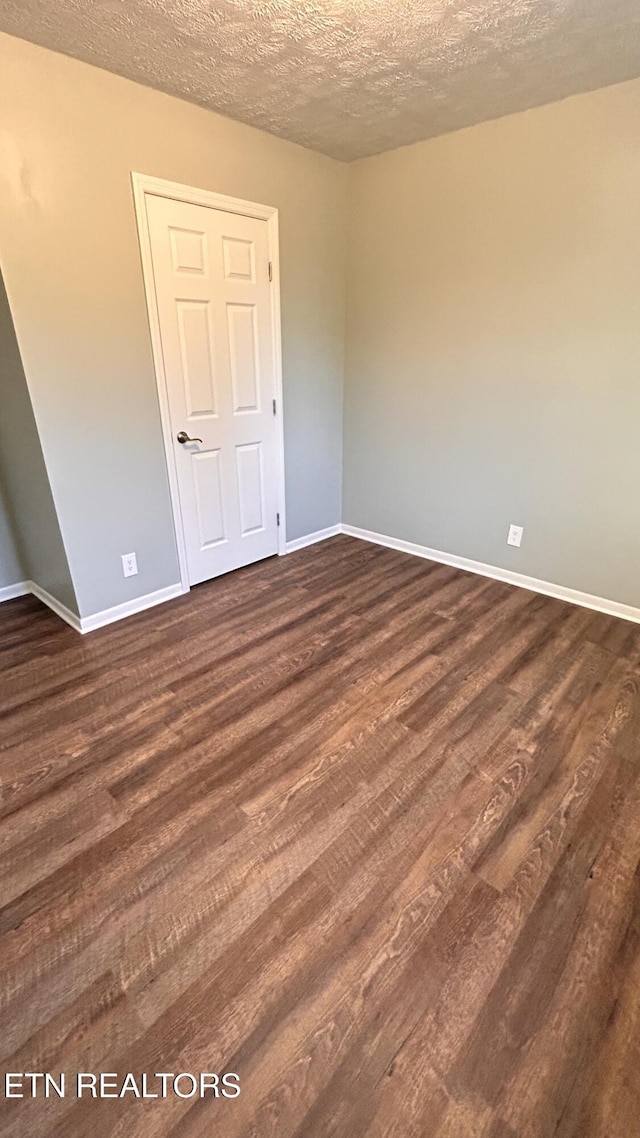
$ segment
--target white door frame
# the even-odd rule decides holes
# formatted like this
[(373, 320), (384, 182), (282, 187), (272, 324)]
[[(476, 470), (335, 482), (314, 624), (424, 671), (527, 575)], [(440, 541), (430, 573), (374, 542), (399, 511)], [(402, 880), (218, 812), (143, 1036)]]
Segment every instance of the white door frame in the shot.
[(152, 261), (151, 243), (145, 199), (148, 194), (225, 211), (266, 221), (269, 257), (272, 267), (272, 282), (270, 290), (273, 361), (277, 405), (278, 473), (277, 493), (279, 518), (278, 541), (278, 555), (286, 554), (286, 525), (281, 332), (278, 212), (276, 208), (242, 200), (132, 171), (132, 184), (156, 382), (157, 387), (176, 541), (183, 592), (190, 588), (178, 485), (177, 469), (170, 418), (167, 382), (164, 364)]

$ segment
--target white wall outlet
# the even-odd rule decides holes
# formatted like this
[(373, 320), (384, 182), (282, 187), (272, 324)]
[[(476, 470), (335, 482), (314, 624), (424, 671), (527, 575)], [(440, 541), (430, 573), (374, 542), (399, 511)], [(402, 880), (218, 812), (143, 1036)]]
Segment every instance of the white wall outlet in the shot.
[(138, 571), (136, 554), (135, 552), (122, 555), (123, 574), (125, 578), (130, 576), (137, 575)]
[(518, 525), (511, 524), (508, 531), (507, 544), (517, 547), (520, 547), (523, 535), (523, 527)]

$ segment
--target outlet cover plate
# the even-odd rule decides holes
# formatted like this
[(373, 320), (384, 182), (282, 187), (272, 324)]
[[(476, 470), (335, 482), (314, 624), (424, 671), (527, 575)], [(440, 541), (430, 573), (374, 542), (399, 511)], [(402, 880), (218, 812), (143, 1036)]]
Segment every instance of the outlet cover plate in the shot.
[(520, 547), (523, 535), (523, 527), (518, 525), (511, 524), (508, 531), (507, 544), (517, 547)]
[(136, 553), (130, 553), (122, 555), (123, 574), (125, 578), (130, 576), (137, 575), (138, 571)]

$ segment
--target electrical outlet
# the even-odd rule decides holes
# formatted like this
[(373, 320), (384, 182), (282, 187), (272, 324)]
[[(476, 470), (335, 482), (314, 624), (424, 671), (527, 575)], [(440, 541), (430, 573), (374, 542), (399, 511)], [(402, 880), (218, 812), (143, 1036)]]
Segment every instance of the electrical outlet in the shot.
[(138, 571), (136, 553), (131, 553), (122, 555), (123, 574), (125, 578), (130, 576), (137, 575)]
[(523, 527), (518, 525), (511, 524), (508, 531), (507, 544), (517, 547), (520, 547), (523, 535)]

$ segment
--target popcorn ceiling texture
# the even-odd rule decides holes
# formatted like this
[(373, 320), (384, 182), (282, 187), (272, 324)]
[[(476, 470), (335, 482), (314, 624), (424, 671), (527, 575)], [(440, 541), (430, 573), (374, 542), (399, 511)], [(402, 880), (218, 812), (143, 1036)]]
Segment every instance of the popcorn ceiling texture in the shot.
[(636, 77), (640, 74), (640, 6), (637, 0), (315, 0), (31, 0), (0, 0), (0, 29), (199, 104), (246, 123), (340, 159), (355, 159), (581, 92)]

